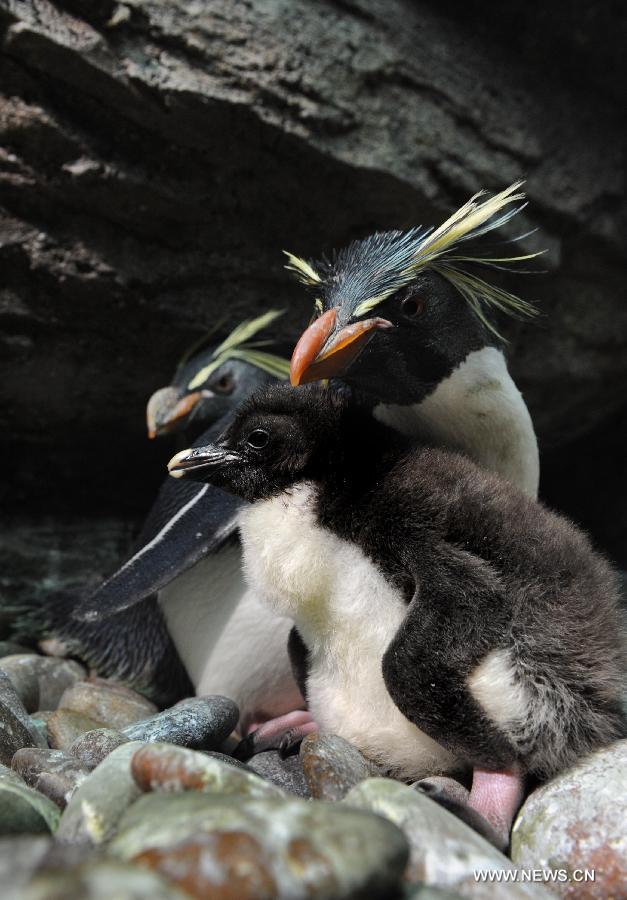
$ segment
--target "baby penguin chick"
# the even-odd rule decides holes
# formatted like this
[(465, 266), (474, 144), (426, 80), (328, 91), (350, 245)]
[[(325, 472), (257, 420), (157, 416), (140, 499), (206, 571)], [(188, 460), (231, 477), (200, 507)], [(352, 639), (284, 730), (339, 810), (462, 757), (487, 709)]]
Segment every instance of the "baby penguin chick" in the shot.
[(610, 567), (575, 526), (462, 456), (431, 447), (408, 447), (398, 435), (326, 389), (275, 387), (259, 392), (246, 402), (216, 444), (176, 454), (169, 466), (171, 473), (210, 482), (253, 503), (240, 518), (247, 576), (276, 612), (294, 619), (289, 651), (311, 713), (321, 729), (340, 734), (394, 776), (409, 779), (474, 767), (470, 805), (502, 832), (507, 832), (522, 795), (522, 779), (527, 772), (546, 779), (591, 751), (627, 734), (620, 698), (627, 666), (616, 579)]

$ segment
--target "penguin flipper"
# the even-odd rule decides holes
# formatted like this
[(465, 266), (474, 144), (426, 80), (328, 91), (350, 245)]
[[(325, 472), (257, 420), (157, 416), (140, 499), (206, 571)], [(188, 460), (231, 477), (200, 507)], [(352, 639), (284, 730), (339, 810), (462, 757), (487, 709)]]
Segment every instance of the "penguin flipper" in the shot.
[[(236, 533), (237, 515), (244, 502), (209, 485), (170, 479), (162, 488), (155, 505), (159, 507), (166, 506), (173, 511), (158, 531), (141, 545), (131, 557), (85, 601), (75, 610), (75, 614), (86, 622), (108, 617), (137, 603), (160, 590), (206, 555), (214, 552)], [(164, 518), (160, 510), (149, 518), (147, 524)], [(143, 534), (150, 533), (145, 527)]]
[[(93, 621), (115, 614), (156, 593), (206, 555), (215, 551), (236, 533), (238, 512), (244, 505), (244, 501), (208, 484), (167, 477), (163, 483), (142, 528), (133, 553), (128, 560), (74, 611), (75, 616), (85, 621)], [(202, 446), (216, 439), (222, 432), (232, 416), (228, 413), (199, 436), (192, 446)]]
[(505, 769), (516, 761), (518, 755), (508, 736), (487, 716), (469, 689), (466, 679), (492, 647), (498, 647), (507, 631), (508, 603), (499, 578), (491, 565), (473, 554), (443, 541), (429, 551), (411, 573), (418, 586), (402, 623), (383, 656), (382, 669), (387, 691), (401, 712), (420, 729), (462, 759), (494, 769)]

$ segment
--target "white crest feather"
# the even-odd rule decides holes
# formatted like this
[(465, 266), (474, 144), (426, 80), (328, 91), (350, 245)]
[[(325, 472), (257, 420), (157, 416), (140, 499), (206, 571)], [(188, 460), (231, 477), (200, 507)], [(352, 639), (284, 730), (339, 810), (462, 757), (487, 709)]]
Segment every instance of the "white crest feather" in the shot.
[(311, 286), (321, 283), (321, 279), (319, 275), (306, 260), (296, 256), (287, 251), (282, 252), (288, 257), (288, 264), (284, 267), (288, 270), (296, 274), (300, 281), (306, 285)]
[(384, 300), (398, 290), (411, 283), (421, 269), (430, 268), (438, 272), (456, 287), (488, 329), (498, 334), (484, 312), (486, 306), (514, 316), (534, 316), (539, 312), (533, 305), (509, 292), (491, 284), (467, 269), (466, 263), (496, 269), (507, 268), (514, 263), (535, 258), (546, 251), (534, 252), (522, 255), (482, 257), (478, 255), (461, 255), (457, 252), (461, 243), (479, 237), (504, 225), (522, 210), (526, 204), (514, 205), (526, 198), (521, 189), (523, 181), (517, 181), (500, 193), (481, 201), (486, 192), (482, 191), (476, 194), (437, 228), (421, 233), (407, 265), (393, 278), (384, 290), (358, 304), (353, 315), (362, 316), (370, 312)]

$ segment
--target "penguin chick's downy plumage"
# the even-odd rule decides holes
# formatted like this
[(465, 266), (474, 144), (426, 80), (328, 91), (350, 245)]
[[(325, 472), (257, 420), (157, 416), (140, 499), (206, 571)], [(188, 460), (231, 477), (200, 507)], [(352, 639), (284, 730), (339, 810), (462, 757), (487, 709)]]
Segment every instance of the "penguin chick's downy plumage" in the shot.
[(343, 735), (395, 774), (410, 778), (467, 764), (494, 770), (516, 769), (546, 778), (574, 762), (578, 757), (627, 733), (620, 700), (626, 669), (625, 645), (615, 576), (581, 531), (510, 485), (456, 454), (424, 446), (408, 449), (399, 436), (328, 392), (276, 387), (254, 395), (215, 444), (173, 457), (171, 471), (208, 481), (253, 502), (240, 519), (247, 574), (275, 610), (293, 618), (303, 649), (296, 668), (303, 672), (309, 708), (320, 727)]

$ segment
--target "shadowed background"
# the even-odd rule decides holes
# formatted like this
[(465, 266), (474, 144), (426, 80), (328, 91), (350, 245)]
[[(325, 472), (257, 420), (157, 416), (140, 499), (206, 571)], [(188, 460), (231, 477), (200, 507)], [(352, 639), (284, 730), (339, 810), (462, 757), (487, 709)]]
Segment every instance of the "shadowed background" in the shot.
[(521, 216), (521, 230), (539, 226), (534, 245), (547, 247), (546, 274), (508, 280), (508, 286), (540, 304), (544, 315), (536, 324), (507, 323), (512, 370), (534, 417), (542, 450), (542, 496), (590, 529), (598, 546), (627, 566), (627, 300), (625, 296), (627, 211), (624, 196), (627, 7), (606, 0), (539, 12), (534, 4), (469, 0), (460, 5), (404, 0), (307, 0), (67, 2), (0, 0), (0, 203), (0, 446), (3, 468), (0, 587), (19, 594), (98, 580), (125, 550), (163, 475), (174, 445), (145, 438), (144, 405), (151, 392), (165, 383), (186, 347), (222, 317), (226, 328), (271, 306), (287, 308), (276, 334), (289, 341), (310, 318), (310, 301), (283, 269), (282, 248), (311, 257), (376, 229), (438, 223), (479, 188), (499, 189), (524, 176), (531, 205)]

